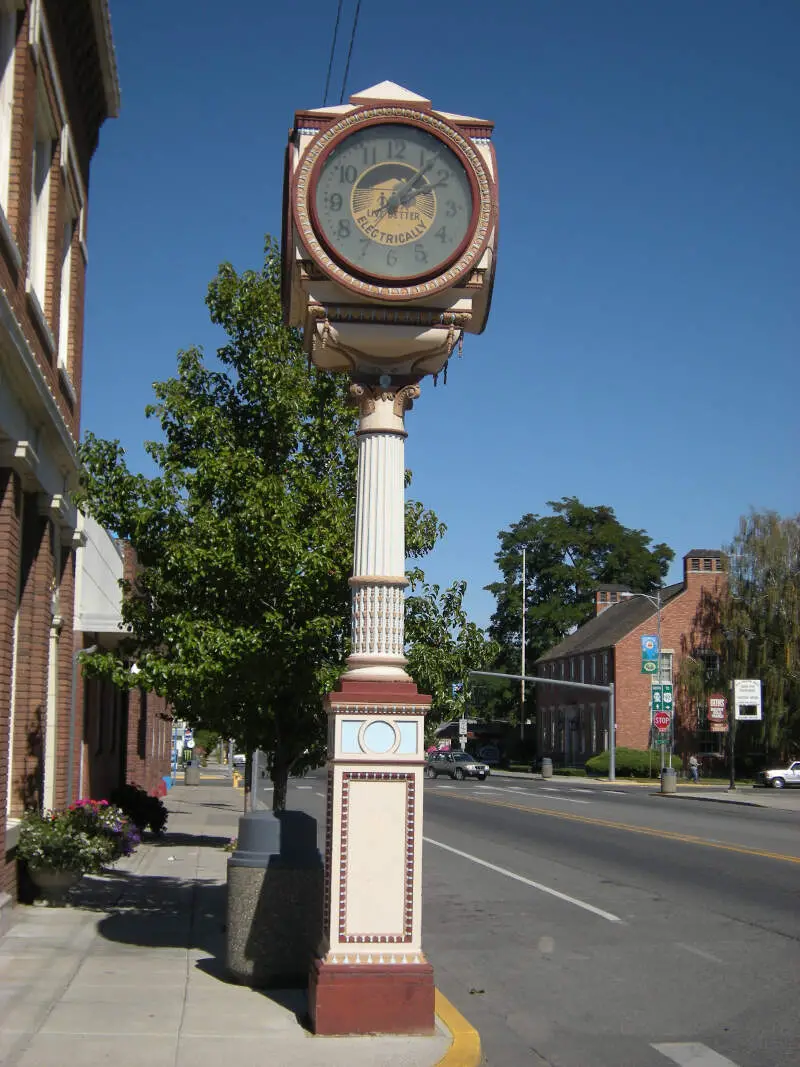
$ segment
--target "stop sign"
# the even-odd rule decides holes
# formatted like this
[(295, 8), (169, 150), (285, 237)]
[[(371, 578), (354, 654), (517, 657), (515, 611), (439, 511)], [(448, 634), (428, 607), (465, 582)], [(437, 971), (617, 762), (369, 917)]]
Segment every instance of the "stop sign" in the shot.
[(671, 721), (671, 717), (669, 713), (664, 711), (659, 711), (654, 714), (653, 721), (656, 728), (661, 731), (665, 731), (669, 728)]

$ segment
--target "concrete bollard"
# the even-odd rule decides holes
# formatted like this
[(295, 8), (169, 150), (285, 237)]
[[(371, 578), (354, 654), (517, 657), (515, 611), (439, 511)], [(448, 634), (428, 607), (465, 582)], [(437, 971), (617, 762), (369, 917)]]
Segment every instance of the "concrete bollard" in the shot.
[(543, 758), (541, 762), (541, 773), (543, 778), (552, 778), (553, 774), (553, 766), (552, 759), (548, 758)]
[(674, 768), (665, 767), (661, 772), (661, 794), (676, 794), (677, 790), (677, 773)]
[(187, 786), (200, 786), (200, 763), (196, 760), (192, 760), (185, 764), (184, 773), (184, 784)]
[(226, 968), (233, 981), (259, 988), (287, 988), (307, 985), (310, 967), (322, 936), (323, 882), (323, 864), (317, 845), (317, 823), (310, 815), (296, 811), (276, 813), (257, 810), (240, 817), (237, 849), (228, 862), (228, 878)]

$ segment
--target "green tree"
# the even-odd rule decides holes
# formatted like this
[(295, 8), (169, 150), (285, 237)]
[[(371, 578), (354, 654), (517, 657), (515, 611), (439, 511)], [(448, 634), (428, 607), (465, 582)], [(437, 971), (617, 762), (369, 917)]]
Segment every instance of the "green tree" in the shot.
[[(126, 686), (134, 683), (128, 666), (134, 657), (140, 670), (134, 682), (164, 694), (182, 719), (236, 740), (247, 752), (259, 747), (268, 754), (275, 810), (284, 808), (288, 775), (320, 761), (326, 741), (322, 697), (334, 687), (347, 655), (356, 466), (355, 411), (348, 403), (348, 378), (309, 369), (299, 333), (282, 325), (279, 255), (268, 238), (263, 269), (237, 274), (228, 263), (221, 266), (205, 297), (211, 319), (228, 337), (217, 353), (218, 368), (211, 368), (196, 348), (179, 353), (176, 376), (154, 386), (158, 403), (147, 410), (160, 423), (161, 439), (145, 445), (159, 472), (152, 478), (129, 471), (121, 445), (88, 435), (81, 449), (84, 471), (81, 506), (134, 547), (140, 565), (135, 581), (125, 586), (122, 617), (130, 635), (118, 652), (93, 655), (88, 669)], [(412, 501), (407, 510), (411, 552), (422, 556), (444, 529), (431, 513)]]
[(583, 505), (575, 496), (548, 503), (553, 515), (526, 514), (508, 530), (498, 533), (500, 547), (495, 557), (502, 579), (486, 587), (497, 599), (488, 634), (501, 646), (497, 661), (500, 669), (519, 674), (522, 620), (522, 549), (526, 548), (526, 664), (531, 666), (540, 655), (594, 615), (594, 590), (598, 584), (619, 583), (641, 592), (651, 592), (660, 586), (675, 553), (665, 544), (651, 545), (651, 538), (643, 531), (622, 526), (611, 507)]
[(720, 614), (721, 659), (727, 683), (736, 677), (761, 678), (764, 715), (761, 727), (762, 739), (768, 752), (784, 759), (800, 750), (800, 515), (784, 518), (772, 511), (754, 512), (741, 518), (738, 532), (727, 550), (729, 579), (727, 595), (722, 599)]
[(433, 697), (427, 727), (432, 730), (443, 721), (466, 715), (470, 689), (469, 672), (486, 668), (497, 654), (497, 647), (474, 622), (469, 620), (463, 605), (467, 582), (456, 581), (443, 591), (437, 584), (428, 584), (419, 568), (410, 572), (411, 590), (406, 599), (406, 635), (408, 671), (421, 691)]

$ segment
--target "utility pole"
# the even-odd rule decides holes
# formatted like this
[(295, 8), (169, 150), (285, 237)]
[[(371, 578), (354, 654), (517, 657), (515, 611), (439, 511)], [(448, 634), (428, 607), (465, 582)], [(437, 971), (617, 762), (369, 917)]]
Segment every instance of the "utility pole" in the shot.
[(523, 546), (522, 553), (522, 615), (521, 638), (521, 661), (520, 702), (520, 738), (523, 739), (525, 735), (526, 707), (526, 689), (525, 685), (526, 665), (526, 546)]

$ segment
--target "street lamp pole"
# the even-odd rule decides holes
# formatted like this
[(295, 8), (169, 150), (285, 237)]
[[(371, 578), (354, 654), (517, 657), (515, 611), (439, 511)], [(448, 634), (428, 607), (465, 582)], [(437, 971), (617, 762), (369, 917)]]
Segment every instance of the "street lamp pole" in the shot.
[(525, 686), (526, 664), (526, 546), (523, 546), (522, 553), (522, 615), (521, 638), (521, 664), (520, 699), (520, 738), (523, 739), (525, 734), (526, 704), (526, 690)]
[[(639, 597), (647, 600), (655, 606), (657, 615), (657, 680), (660, 684), (663, 680), (662, 668), (661, 610), (662, 606), (661, 591), (659, 587), (655, 596), (639, 592), (624, 594), (628, 597)], [(671, 713), (672, 720), (670, 727), (670, 768), (672, 765), (672, 757), (674, 738), (674, 707)], [(663, 772), (665, 764), (664, 751), (665, 746), (661, 745), (661, 771)], [(650, 729), (652, 734), (652, 700), (651, 703), (651, 725)], [(668, 682), (672, 682), (671, 675)]]
[(728, 727), (729, 791), (736, 791), (735, 772), (735, 742), (736, 720), (735, 714), (734, 657), (735, 632), (728, 630), (725, 634), (728, 646), (728, 658), (729, 682), (730, 690), (728, 696)]

